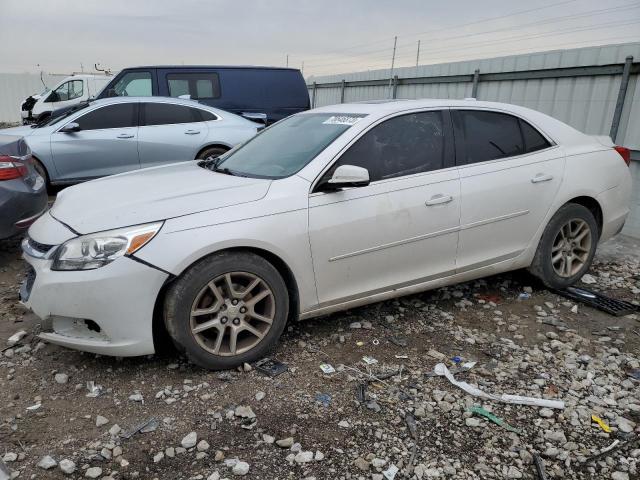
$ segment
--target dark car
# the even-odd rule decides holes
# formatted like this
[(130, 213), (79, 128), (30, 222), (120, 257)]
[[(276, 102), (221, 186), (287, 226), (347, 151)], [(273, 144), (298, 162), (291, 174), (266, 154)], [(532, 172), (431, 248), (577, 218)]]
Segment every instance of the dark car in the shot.
[(9, 238), (25, 230), (41, 215), (46, 211), (48, 200), (45, 181), (36, 171), (34, 161), (31, 156), (31, 152), (24, 139), (20, 136), (0, 135), (0, 239)]
[(189, 97), (202, 103), (256, 120), (265, 120), (269, 124), (293, 114), (310, 109), (310, 102), (305, 80), (299, 70), (290, 68), (219, 66), (150, 66), (124, 69), (98, 94), (97, 98), (105, 98), (113, 96), (146, 96)]

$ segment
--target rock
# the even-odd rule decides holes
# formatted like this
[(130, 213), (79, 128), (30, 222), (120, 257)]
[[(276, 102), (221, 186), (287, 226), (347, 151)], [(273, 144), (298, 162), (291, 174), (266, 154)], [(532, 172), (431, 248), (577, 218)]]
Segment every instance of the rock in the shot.
[(324, 459), (325, 457), (325, 456), (321, 451), (317, 450), (316, 451), (314, 456), (314, 460), (316, 461), (320, 461)]
[(174, 458), (176, 454), (175, 448), (173, 447), (167, 447), (164, 452), (166, 457), (170, 458)]
[(106, 417), (99, 415), (96, 416), (96, 422), (95, 420), (96, 427), (100, 427), (109, 423), (109, 421)]
[(629, 480), (629, 474), (625, 472), (617, 471), (611, 475), (611, 480)]
[(153, 462), (156, 463), (158, 463), (163, 460), (165, 456), (163, 451), (156, 453), (153, 458)]
[(67, 374), (63, 373), (56, 373), (54, 377), (55, 382), (59, 384), (66, 384), (68, 381), (69, 377)]
[(48, 470), (57, 466), (57, 462), (50, 456), (46, 455), (38, 462), (37, 467), (42, 468), (40, 469)]
[(115, 446), (112, 451), (112, 455), (113, 457), (117, 457), (121, 456), (123, 452), (121, 447), (119, 446)]
[(252, 370), (252, 366), (248, 363), (245, 362), (242, 367), (243, 370), (246, 374), (246, 372), (250, 372)]
[(246, 475), (249, 471), (250, 467), (249, 464), (243, 461), (239, 461), (233, 466), (232, 471), (233, 474), (238, 476), (242, 476)]
[(266, 395), (265, 392), (261, 391), (258, 391), (255, 395), (255, 397), (256, 401), (260, 401), (265, 398)]
[(234, 412), (235, 416), (243, 418), (247, 418), (251, 419), (256, 417), (255, 413), (252, 410), (250, 406), (237, 406)]
[(619, 416), (616, 421), (618, 429), (623, 432), (626, 433), (633, 433), (635, 424), (629, 420), (623, 417)]
[(581, 281), (586, 284), (594, 284), (596, 283), (596, 279), (593, 276), (589, 274), (586, 274), (581, 277)]
[(143, 396), (141, 393), (137, 392), (129, 396), (129, 400), (136, 402), (140, 402), (143, 403), (144, 401)]
[(313, 461), (314, 455), (315, 454), (311, 451), (302, 451), (298, 453), (297, 453), (294, 458), (295, 462), (299, 464), (306, 463)]
[(540, 416), (544, 418), (550, 418), (554, 416), (554, 412), (552, 409), (546, 408), (543, 408), (538, 411), (539, 416)]
[(275, 437), (265, 434), (263, 434), (262, 438), (265, 443), (269, 444), (273, 444), (275, 441)]
[(220, 450), (216, 450), (215, 454), (214, 455), (214, 461), (219, 462), (221, 462), (225, 457), (224, 452)]
[(64, 459), (59, 462), (59, 467), (65, 474), (69, 475), (74, 473), (76, 469), (76, 466), (74, 462), (68, 459)]
[(209, 443), (205, 440), (204, 439), (199, 441), (196, 447), (198, 451), (203, 452), (207, 451), (210, 447)]
[(91, 478), (94, 479), (99, 478), (102, 474), (102, 468), (98, 467), (91, 467), (87, 469), (85, 473), (85, 477)]
[(567, 441), (565, 435), (563, 431), (548, 431), (546, 432), (545, 433), (544, 438), (549, 441), (556, 443), (565, 444)]
[(355, 459), (354, 464), (357, 468), (363, 471), (368, 471), (370, 467), (370, 463), (363, 458), (359, 457)]
[(16, 453), (12, 452), (8, 452), (3, 456), (2, 460), (7, 463), (15, 462), (17, 460), (18, 456)]
[(277, 440), (276, 443), (277, 445), (282, 448), (289, 448), (293, 445), (294, 441), (293, 437), (286, 437), (288, 438)]
[(181, 441), (181, 446), (186, 449), (188, 449), (194, 447), (197, 443), (197, 433), (195, 432), (191, 432), (185, 436)]
[(111, 436), (115, 436), (118, 435), (121, 431), (122, 430), (120, 426), (119, 428), (119, 425), (115, 424), (109, 429), (109, 433)]
[(220, 480), (220, 475), (218, 471), (215, 471), (207, 477), (207, 480)]
[(476, 418), (472, 417), (469, 417), (465, 419), (465, 424), (469, 427), (478, 427), (480, 424), (480, 420)]
[(371, 465), (375, 468), (379, 469), (385, 466), (386, 464), (386, 460), (379, 458), (373, 458), (371, 461)]
[(344, 428), (350, 428), (350, 424), (345, 420), (343, 420), (338, 423), (338, 425), (339, 427)]
[(507, 472), (507, 478), (510, 479), (521, 479), (523, 476), (521, 472), (514, 466), (510, 466)]
[(20, 342), (27, 334), (28, 333), (24, 330), (19, 330), (19, 331), (10, 336), (7, 340), (7, 345), (10, 346), (14, 346)]

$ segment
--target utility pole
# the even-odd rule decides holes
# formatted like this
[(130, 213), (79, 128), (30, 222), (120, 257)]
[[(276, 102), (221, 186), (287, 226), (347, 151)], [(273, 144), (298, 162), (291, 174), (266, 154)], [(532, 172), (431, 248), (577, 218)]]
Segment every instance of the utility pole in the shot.
[(287, 53), (286, 58), (286, 67), (290, 66), (289, 65), (289, 56)]
[(301, 66), (301, 73), (304, 74), (304, 61), (302, 61)]
[(417, 68), (419, 64), (420, 46), (420, 40), (418, 40), (417, 49), (416, 62), (416, 66)]
[(389, 94), (391, 94), (393, 78), (394, 65), (395, 61), (396, 50), (397, 42), (397, 36), (394, 37), (394, 42), (392, 58), (390, 73), (389, 92)]

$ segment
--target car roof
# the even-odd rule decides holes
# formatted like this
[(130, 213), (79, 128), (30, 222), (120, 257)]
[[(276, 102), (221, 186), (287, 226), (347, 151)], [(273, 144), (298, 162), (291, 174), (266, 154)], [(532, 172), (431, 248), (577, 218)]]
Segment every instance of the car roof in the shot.
[(112, 97), (93, 100), (89, 101), (91, 105), (103, 105), (125, 103), (138, 103), (142, 102), (147, 103), (168, 103), (186, 105), (184, 106), (199, 107), (211, 110), (217, 110), (194, 99), (184, 99), (173, 97), (149, 96), (138, 97), (130, 96), (119, 96), (117, 97)]
[(121, 71), (139, 69), (173, 69), (177, 70), (196, 69), (243, 69), (252, 70), (250, 69), (259, 70), (281, 70), (300, 71), (296, 68), (286, 67), (262, 66), (242, 65), (144, 65), (140, 66), (128, 67), (121, 70)]

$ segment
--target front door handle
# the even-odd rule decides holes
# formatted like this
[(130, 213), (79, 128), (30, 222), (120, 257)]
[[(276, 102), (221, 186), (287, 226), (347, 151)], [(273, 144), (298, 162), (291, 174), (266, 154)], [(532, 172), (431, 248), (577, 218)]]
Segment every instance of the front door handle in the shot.
[(133, 134), (123, 133), (119, 135), (118, 134), (117, 138), (121, 139), (125, 139), (132, 138), (135, 136)]
[(550, 181), (553, 179), (553, 175), (539, 173), (534, 177), (531, 180), (532, 183), (539, 183), (543, 182)]
[(449, 203), (453, 200), (453, 197), (449, 195), (438, 194), (433, 196), (428, 200), (425, 203), (426, 206), (431, 206)]
[(200, 133), (200, 131), (196, 130), (186, 130), (184, 133), (188, 135), (195, 135)]

